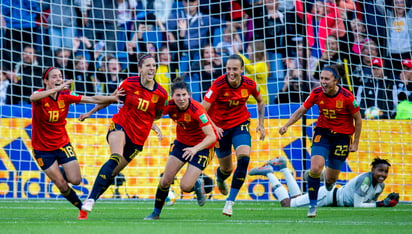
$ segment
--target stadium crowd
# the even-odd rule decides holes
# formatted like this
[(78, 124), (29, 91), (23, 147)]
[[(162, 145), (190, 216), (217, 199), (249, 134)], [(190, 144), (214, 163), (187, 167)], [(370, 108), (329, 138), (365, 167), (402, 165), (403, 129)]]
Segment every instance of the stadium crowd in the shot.
[(71, 89), (79, 94), (96, 95), (112, 93), (126, 77), (137, 75), (137, 59), (140, 53), (150, 53), (157, 61), (156, 80), (168, 90), (171, 83), (181, 75), (189, 84), (195, 100), (201, 101), (214, 80), (223, 74), (226, 61), (231, 54), (239, 54), (245, 60), (245, 74), (256, 81), (267, 104), (292, 103), (302, 103), (312, 89), (319, 86), (319, 74), (325, 66), (340, 64), (345, 67), (346, 75), (341, 85), (351, 91), (360, 105), (362, 117), (388, 119), (412, 119), (411, 106), (412, 97), (412, 14), (410, 0), (226, 0), (218, 1), (200, 0), (2, 0), (0, 19), (0, 104), (27, 104), (33, 91), (42, 88), (42, 71), (49, 66), (58, 67), (63, 73), (64, 80), (73, 80)]

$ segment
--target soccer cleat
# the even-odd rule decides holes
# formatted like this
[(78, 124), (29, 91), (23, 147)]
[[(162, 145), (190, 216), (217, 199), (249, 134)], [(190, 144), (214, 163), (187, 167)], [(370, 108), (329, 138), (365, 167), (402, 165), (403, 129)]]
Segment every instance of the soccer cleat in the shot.
[(151, 213), (151, 214), (144, 218), (144, 220), (158, 220), (159, 219), (159, 215), (154, 212)]
[(279, 170), (286, 168), (287, 164), (287, 161), (285, 157), (279, 157), (272, 159), (267, 162), (267, 164), (275, 167)]
[(224, 181), (220, 181), (216, 180), (216, 182), (218, 189), (219, 190), (221, 194), (226, 195), (228, 194), (228, 189), (226, 183)]
[(310, 206), (308, 211), (307, 216), (309, 218), (313, 218), (317, 216), (317, 211), (316, 206)]
[(199, 178), (198, 178), (196, 182), (195, 181), (194, 191), (196, 195), (197, 201), (199, 206), (204, 206), (206, 201), (205, 191), (204, 187), (204, 183), (203, 179)]
[(250, 170), (248, 174), (252, 176), (257, 175), (267, 176), (268, 173), (272, 173), (274, 172), (272, 166), (268, 165), (265, 165), (261, 167), (257, 167)]
[(86, 199), (83, 203), (81, 209), (81, 210), (89, 212), (91, 212), (93, 208), (95, 202), (94, 199)]
[(87, 220), (88, 212), (87, 212), (83, 210), (79, 210), (79, 212), (78, 219), (81, 220)]
[(222, 214), (223, 215), (227, 215), (225, 216), (231, 217), (233, 212), (232, 209), (233, 209), (234, 201), (229, 201), (227, 200), (223, 209)]

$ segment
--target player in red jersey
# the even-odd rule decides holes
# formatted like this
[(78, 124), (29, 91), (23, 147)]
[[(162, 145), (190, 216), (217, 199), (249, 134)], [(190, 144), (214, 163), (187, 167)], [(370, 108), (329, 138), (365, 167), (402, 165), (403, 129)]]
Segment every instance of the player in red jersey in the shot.
[(190, 97), (188, 86), (185, 82), (179, 81), (175, 81), (171, 87), (172, 97), (165, 109), (164, 114), (167, 115), (177, 123), (176, 130), (177, 138), (171, 146), (169, 157), (163, 175), (160, 180), (157, 190), (153, 212), (144, 219), (147, 220), (159, 219), (161, 211), (169, 192), (170, 186), (173, 182), (176, 175), (185, 164), (188, 163), (187, 169), (180, 182), (181, 191), (188, 193), (195, 191), (198, 203), (202, 207), (206, 202), (203, 180), (199, 177), (210, 161), (213, 155), (213, 148), (214, 144), (217, 140), (217, 134), (210, 119), (202, 105)]
[(221, 194), (228, 195), (228, 190), (224, 181), (230, 176), (233, 170), (232, 157), (232, 144), (235, 150), (237, 159), (237, 167), (233, 176), (230, 192), (223, 210), (222, 215), (232, 216), (232, 207), (239, 191), (245, 180), (250, 159), (251, 145), (251, 136), (249, 131), (250, 115), (246, 106), (247, 100), (251, 94), (256, 100), (258, 107), (258, 115), (259, 121), (257, 130), (260, 134), (260, 140), (264, 140), (265, 136), (264, 121), (264, 111), (265, 107), (264, 100), (260, 93), (255, 81), (247, 77), (241, 75), (244, 70), (244, 60), (238, 55), (231, 55), (228, 59), (226, 67), (227, 73), (214, 81), (211, 87), (207, 92), (202, 103), (216, 126), (219, 136), (219, 142), (216, 148), (216, 152), (220, 165), (217, 170), (216, 181)]
[[(321, 173), (327, 159), (327, 166), (325, 176), (325, 186), (330, 192), (339, 176), (340, 170), (350, 152), (357, 152), (362, 126), (362, 121), (359, 107), (352, 93), (346, 89), (339, 86), (338, 83), (341, 77), (345, 75), (342, 65), (335, 64), (324, 68), (321, 73), (320, 82), (321, 86), (313, 90), (310, 95), (300, 108), (296, 110), (286, 124), (279, 129), (279, 133), (282, 135), (286, 133), (288, 127), (292, 125), (297, 121), (315, 104), (319, 106), (319, 115), (312, 142), (311, 153), (311, 166), (308, 178), (308, 191), (310, 202), (308, 217), (315, 217), (317, 214), (316, 210), (318, 193)], [(352, 134), (354, 134), (354, 139), (352, 142)]]
[(45, 173), (54, 183), (58, 188), (64, 197), (80, 210), (78, 219), (87, 219), (87, 213), (81, 210), (82, 203), (73, 189), (68, 184), (68, 182), (75, 185), (80, 184), (81, 178), (80, 167), (65, 127), (67, 122), (66, 119), (69, 109), (70, 104), (75, 103), (105, 103), (109, 104), (117, 101), (122, 92), (118, 92), (113, 96), (83, 96), (73, 93), (68, 90), (72, 81), (64, 81), (60, 70), (54, 67), (49, 67), (43, 74), (43, 81), (46, 87), (33, 93), (30, 97), (32, 104), (32, 135), (32, 144), (34, 155), (38, 164)]
[[(139, 57), (138, 68), (140, 76), (129, 77), (122, 82), (118, 89), (123, 89), (125, 92), (125, 101), (118, 113), (113, 116), (112, 121), (107, 134), (107, 139), (111, 153), (110, 159), (102, 166), (96, 178), (91, 192), (83, 204), (82, 209), (90, 213), (95, 202), (106, 190), (112, 183), (115, 176), (124, 168), (128, 165), (128, 163), (142, 151), (145, 140), (148, 138), (153, 122), (161, 117), (168, 95), (165, 89), (154, 80), (156, 68), (155, 58), (148, 54), (144, 54)], [(87, 113), (80, 116), (79, 119), (83, 121), (95, 112), (107, 106), (108, 105), (98, 105)]]

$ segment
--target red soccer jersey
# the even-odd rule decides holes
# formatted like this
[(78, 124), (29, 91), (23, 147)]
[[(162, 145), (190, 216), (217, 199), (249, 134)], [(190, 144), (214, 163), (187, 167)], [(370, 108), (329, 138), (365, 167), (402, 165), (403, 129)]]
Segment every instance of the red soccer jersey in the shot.
[(113, 116), (113, 122), (122, 126), (134, 144), (143, 145), (149, 134), (157, 111), (163, 111), (168, 95), (165, 89), (157, 83), (155, 83), (153, 90), (149, 90), (141, 85), (140, 77), (134, 76), (135, 77), (130, 77), (124, 80), (119, 87), (119, 89), (123, 88), (125, 92), (125, 100), (123, 105), (120, 109), (118, 113)]
[(303, 104), (304, 107), (308, 109), (312, 107), (315, 104), (317, 104), (319, 108), (319, 115), (318, 120), (316, 126), (318, 127), (327, 128), (335, 132), (345, 134), (353, 134), (355, 130), (353, 117), (352, 115), (360, 110), (360, 108), (351, 92), (344, 88), (340, 87), (338, 93), (334, 96), (328, 96), (324, 94), (321, 87), (320, 87), (313, 90), (310, 95), (307, 99)]
[(232, 88), (229, 84), (225, 74), (216, 79), (213, 83), (211, 87), (207, 92), (204, 98), (204, 100), (212, 104), (208, 112), (211, 118), (217, 126), (225, 130), (236, 126), (244, 122), (250, 118), (250, 114), (247, 109), (246, 102), (251, 94), (256, 98), (260, 93), (255, 81), (245, 76), (242, 76), (241, 85), (237, 88)]
[[(174, 120), (177, 124), (176, 130), (177, 136), (177, 140), (182, 143), (186, 145), (192, 146), (196, 145), (202, 141), (206, 137), (201, 127), (211, 124), (209, 117), (206, 112), (206, 111), (202, 105), (193, 99), (189, 99), (189, 104), (188, 108), (184, 111), (179, 110), (175, 103), (173, 99), (171, 99), (165, 109), (164, 114), (168, 114), (172, 120)], [(213, 144), (206, 148), (213, 148), (215, 144)], [(215, 130), (216, 141), (217, 139), (217, 134)]]
[[(69, 109), (69, 105), (73, 103), (80, 103), (82, 96), (80, 95), (76, 95), (66, 90), (58, 92), (57, 100), (55, 100), (49, 96), (40, 100), (36, 101), (32, 103), (32, 148), (39, 151), (52, 151), (60, 148), (69, 143), (69, 138), (65, 127), (67, 122), (66, 119)], [(41, 89), (37, 92), (44, 91), (44, 89)]]

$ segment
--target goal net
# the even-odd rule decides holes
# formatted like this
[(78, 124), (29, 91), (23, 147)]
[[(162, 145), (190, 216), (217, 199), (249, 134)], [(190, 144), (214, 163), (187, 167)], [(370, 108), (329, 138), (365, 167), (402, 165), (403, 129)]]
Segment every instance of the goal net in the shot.
[[(306, 187), (302, 172), (309, 169), (311, 138), (320, 111), (315, 106), (282, 137), (278, 131), (307, 97), (312, 89), (318, 87), (321, 71), (327, 65), (340, 64), (345, 74), (340, 80), (340, 86), (352, 92), (360, 106), (363, 119), (361, 140), (358, 152), (350, 153), (337, 183), (342, 185), (355, 176), (371, 170), (370, 164), (375, 157), (388, 159), (391, 165), (383, 195), (398, 191), (402, 201), (412, 201), (412, 126), (411, 122), (412, 80), (412, 15), (410, 1), (368, 1), (234, 0), (209, 1), (205, 0), (102, 0), (18, 1), (2, 0), (0, 20), (0, 198), (61, 198), (58, 190), (37, 164), (33, 157), (31, 141), (31, 106), (29, 98), (34, 91), (43, 87), (42, 72), (51, 65), (60, 68), (65, 79), (74, 80), (71, 90), (81, 95), (110, 95), (125, 77), (138, 75), (138, 54), (151, 53), (157, 60), (156, 80), (170, 92), (170, 84), (179, 76), (189, 84), (194, 100), (201, 101), (214, 79), (225, 74), (225, 63), (231, 54), (240, 54), (245, 62), (245, 75), (255, 80), (266, 103), (265, 123), (266, 137), (263, 141), (258, 140), (256, 103), (252, 96), (247, 103), (251, 116), (252, 149), (249, 169), (259, 166), (276, 157), (286, 157), (288, 165), (304, 192)], [(108, 125), (119, 106), (114, 104), (98, 112), (82, 123), (78, 119), (79, 115), (91, 109), (93, 105), (71, 105), (66, 127), (81, 167), (82, 183), (73, 187), (82, 199), (86, 198), (100, 168), (110, 155), (106, 137)], [(157, 121), (165, 137), (161, 142), (153, 131), (144, 145), (144, 149), (121, 173), (102, 198), (154, 198), (158, 182), (168, 157), (169, 148), (175, 137), (175, 123), (165, 117)], [(243, 200), (274, 200), (267, 177), (248, 176), (237, 198)], [(215, 155), (203, 174), (214, 182), (218, 161)], [(212, 183), (209, 193), (211, 199), (226, 199)], [(184, 167), (171, 188), (180, 195), (179, 181), (184, 172)], [(194, 194), (182, 194), (182, 198), (192, 199)], [(283, 182), (283, 175), (276, 170), (276, 174)], [(237, 159), (232, 154), (235, 169)], [(230, 185), (231, 176), (226, 182)]]

